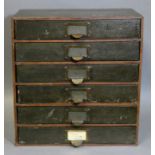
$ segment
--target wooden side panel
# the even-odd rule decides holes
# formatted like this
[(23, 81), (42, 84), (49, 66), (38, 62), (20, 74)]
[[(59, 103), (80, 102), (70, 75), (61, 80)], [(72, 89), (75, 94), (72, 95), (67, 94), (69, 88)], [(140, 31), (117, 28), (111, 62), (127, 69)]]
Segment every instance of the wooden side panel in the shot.
[[(136, 128), (134, 127), (117, 127), (113, 126), (115, 127), (81, 127), (78, 129), (82, 130), (86, 130), (87, 132), (87, 134), (88, 140), (83, 143), (86, 144), (135, 144), (136, 140)], [(53, 128), (48, 127), (46, 128), (19, 128), (19, 136), (18, 143), (21, 144), (58, 144), (56, 145), (63, 144), (67, 144), (71, 143), (67, 140), (67, 130), (71, 130), (70, 129), (74, 130), (74, 128), (68, 127), (62, 128), (64, 127), (51, 127)]]
[(81, 21), (60, 21), (32, 20), (34, 21), (18, 20), (16, 22), (15, 28), (16, 36), (15, 34), (15, 39), (20, 40), (45, 40), (60, 39), (64, 40), (65, 39), (72, 39), (68, 36), (66, 36), (67, 34), (67, 29), (68, 25), (83, 26), (87, 26), (87, 36), (83, 37), (82, 39), (91, 39), (112, 38), (140, 38), (140, 20), (138, 19), (132, 19), (130, 20), (101, 20)]
[(89, 80), (85, 79), (85, 81), (98, 82), (134, 82), (138, 81), (139, 71), (139, 65), (137, 64), (118, 64), (90, 65), (37, 65), (33, 64), (35, 65), (17, 65), (17, 82), (61, 82), (70, 81), (68, 78), (67, 73), (67, 69), (74, 68), (75, 70), (82, 69), (88, 70), (89, 67), (88, 77), (90, 78)]
[[(17, 89), (18, 94), (17, 97), (17, 103), (21, 104), (24, 103), (43, 103), (66, 102), (70, 102), (71, 95), (70, 92), (75, 89), (74, 86), (18, 86)], [(127, 102), (136, 103), (137, 101), (137, 92), (138, 87), (135, 85), (130, 85), (132, 86), (126, 85), (105, 85), (97, 86), (93, 85), (85, 86), (84, 85), (82, 86), (76, 87), (76, 89), (81, 90), (87, 90), (87, 88), (91, 89), (88, 91), (88, 101), (91, 102), (104, 102), (108, 103), (112, 102), (116, 103)], [(65, 89), (67, 88), (68, 90)]]
[(133, 60), (139, 60), (139, 55), (140, 43), (138, 42), (133, 41), (129, 42), (103, 42), (98, 43), (94, 42), (95, 43), (16, 43), (15, 47), (16, 51), (16, 61), (33, 61), (31, 62), (44, 61), (69, 61), (72, 59), (68, 57), (68, 50), (70, 47), (74, 47), (78, 48), (82, 47), (87, 48), (88, 57), (84, 58), (84, 60), (91, 61), (95, 61), (99, 60), (100, 61), (105, 60), (109, 61), (122, 60), (128, 60), (126, 61)]

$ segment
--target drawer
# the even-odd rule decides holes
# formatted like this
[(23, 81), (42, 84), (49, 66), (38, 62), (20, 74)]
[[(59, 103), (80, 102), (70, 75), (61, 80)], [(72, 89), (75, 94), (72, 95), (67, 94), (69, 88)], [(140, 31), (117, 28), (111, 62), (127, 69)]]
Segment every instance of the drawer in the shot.
[(84, 124), (136, 124), (137, 109), (134, 107), (22, 107), (17, 109), (18, 121), (18, 123), (25, 124), (71, 124), (74, 126), (80, 126)]
[(21, 104), (25, 103), (29, 104), (30, 103), (58, 103), (62, 102), (69, 103), (77, 104), (79, 103), (90, 102), (94, 103), (98, 102), (109, 103), (113, 102), (114, 103), (121, 103), (125, 102), (136, 103), (138, 99), (138, 86), (136, 85), (87, 85), (83, 85), (76, 87), (70, 85), (67, 85), (63, 86), (17, 86), (17, 103)]
[(80, 64), (74, 65), (59, 65), (43, 64), (39, 65), (33, 64), (30, 64), (26, 65), (17, 65), (16, 69), (17, 77), (17, 82), (70, 82), (74, 84), (79, 84), (86, 81), (99, 82), (134, 82), (138, 81), (139, 69), (139, 65), (137, 64), (108, 64), (88, 65), (84, 65)]
[(36, 20), (19, 20), (15, 21), (15, 39), (20, 40), (41, 40), (64, 39), (89, 39), (120, 38), (140, 38), (140, 19), (132, 19), (124, 20), (126, 19), (120, 20), (113, 20), (109, 19), (107, 20), (103, 20), (77, 21), (60, 21)]
[(27, 128), (22, 127), (18, 128), (19, 136), (18, 135), (18, 140), (19, 144), (58, 144), (56, 145), (63, 144), (70, 144), (69, 138), (68, 135), (69, 130), (78, 130), (86, 132), (86, 140), (82, 142), (85, 144), (135, 144), (136, 142), (136, 127), (132, 126), (124, 127), (114, 126), (112, 127), (81, 127), (77, 129), (69, 127), (47, 127), (37, 128), (39, 127), (31, 128)]
[(102, 61), (103, 60), (112, 60), (110, 61), (117, 60), (124, 60), (130, 61), (139, 60), (140, 43), (135, 41), (130, 41), (132, 42), (109, 42), (79, 43), (16, 43), (15, 47), (16, 53), (16, 61), (65, 61), (69, 61), (71, 60), (76, 61), (85, 60), (89, 61), (98, 60)]

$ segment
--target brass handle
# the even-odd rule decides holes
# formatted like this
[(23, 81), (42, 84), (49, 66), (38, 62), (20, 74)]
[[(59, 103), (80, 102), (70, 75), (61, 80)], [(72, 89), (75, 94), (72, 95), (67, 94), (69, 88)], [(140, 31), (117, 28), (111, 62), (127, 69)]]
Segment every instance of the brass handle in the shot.
[(82, 83), (85, 79), (88, 79), (88, 69), (84, 69), (83, 67), (83, 69), (77, 68), (68, 68), (67, 74), (68, 78), (69, 79), (70, 79), (73, 84), (78, 85)]
[(76, 56), (78, 57), (73, 57), (71, 58), (75, 61), (79, 61), (83, 59), (82, 55), (81, 57), (79, 56), (80, 57)]
[(85, 112), (69, 112), (68, 117), (69, 121), (74, 125), (72, 126), (79, 126), (83, 124), (87, 119), (87, 113)]
[(79, 61), (83, 59), (88, 57), (88, 53), (87, 50), (88, 52), (88, 47), (80, 47), (76, 46), (74, 47), (69, 47), (68, 50), (68, 57), (72, 58), (72, 60), (77, 61)]
[(83, 141), (81, 140), (72, 140), (70, 141), (72, 146), (77, 147), (81, 146), (83, 143)]
[(71, 34), (70, 36), (75, 39), (79, 39), (83, 37), (83, 35), (81, 34)]
[(79, 126), (83, 124), (85, 122), (82, 120), (78, 120), (74, 121), (71, 121), (71, 123), (75, 126)]
[(91, 88), (65, 88), (65, 91), (67, 91), (67, 95), (68, 97), (67, 101), (72, 103), (76, 105), (80, 103), (86, 102), (91, 100), (89, 100), (89, 96), (88, 92), (90, 92)]
[(71, 99), (74, 104), (78, 104), (85, 101), (86, 99), (87, 101), (87, 92), (86, 91), (74, 90), (72, 91), (71, 92)]
[(74, 24), (76, 25), (68, 25), (67, 30), (67, 36), (69, 36), (74, 39), (79, 39), (83, 37), (83, 36), (87, 36), (87, 26), (85, 25), (80, 25)]
[(81, 83), (85, 80), (83, 79), (79, 79), (81, 78), (77, 79), (71, 79), (72, 83), (76, 85), (82, 84)]

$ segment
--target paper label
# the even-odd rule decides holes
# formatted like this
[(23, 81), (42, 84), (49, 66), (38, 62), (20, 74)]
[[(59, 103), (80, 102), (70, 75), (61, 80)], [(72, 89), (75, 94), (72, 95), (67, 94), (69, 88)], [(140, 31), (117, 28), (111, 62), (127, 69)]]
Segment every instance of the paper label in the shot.
[(87, 139), (87, 135), (85, 130), (71, 130), (67, 131), (67, 139), (71, 141), (74, 140), (80, 140), (85, 141)]

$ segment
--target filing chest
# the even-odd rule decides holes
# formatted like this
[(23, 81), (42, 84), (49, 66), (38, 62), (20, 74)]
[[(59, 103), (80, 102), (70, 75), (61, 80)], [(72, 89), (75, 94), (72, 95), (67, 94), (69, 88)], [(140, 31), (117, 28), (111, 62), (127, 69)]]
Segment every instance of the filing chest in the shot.
[(12, 36), (13, 58), (13, 80), (14, 100), (16, 145), (71, 145), (76, 147), (83, 145), (128, 145), (137, 144), (139, 123), (140, 96), (141, 80), (142, 51), (143, 37), (143, 17), (132, 9), (107, 9), (103, 10), (21, 10), (12, 18)]

